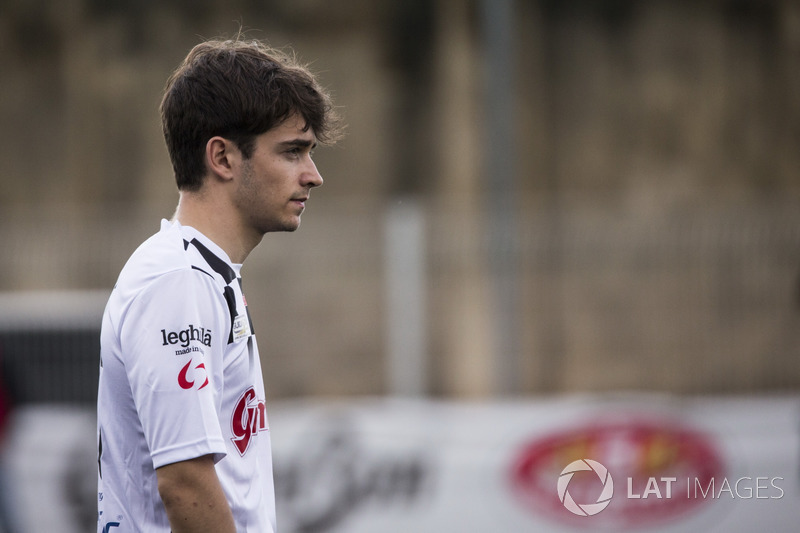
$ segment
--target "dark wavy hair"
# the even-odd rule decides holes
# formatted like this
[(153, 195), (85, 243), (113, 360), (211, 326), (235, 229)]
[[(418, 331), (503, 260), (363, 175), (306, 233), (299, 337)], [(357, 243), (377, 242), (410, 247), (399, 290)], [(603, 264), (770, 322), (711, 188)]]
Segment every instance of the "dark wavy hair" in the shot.
[(219, 136), (234, 141), (246, 159), (252, 157), (255, 137), (279, 125), (295, 113), (305, 119), (305, 129), (311, 129), (321, 144), (332, 144), (341, 135), (341, 127), (328, 93), (321, 87), (307, 68), (297, 63), (295, 59), (256, 40), (249, 41), (237, 40), (212, 40), (196, 45), (168, 80), (160, 108), (163, 131), (179, 190), (197, 191), (201, 186), (205, 170), (205, 145), (212, 136)]

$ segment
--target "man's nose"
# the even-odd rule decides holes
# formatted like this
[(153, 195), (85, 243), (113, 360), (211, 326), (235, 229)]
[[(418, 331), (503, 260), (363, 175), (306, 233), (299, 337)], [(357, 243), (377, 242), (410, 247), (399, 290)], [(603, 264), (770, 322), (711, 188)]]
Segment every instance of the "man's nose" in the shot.
[(323, 179), (318, 170), (313, 160), (309, 160), (309, 167), (303, 174), (303, 185), (311, 187), (317, 187), (323, 185)]

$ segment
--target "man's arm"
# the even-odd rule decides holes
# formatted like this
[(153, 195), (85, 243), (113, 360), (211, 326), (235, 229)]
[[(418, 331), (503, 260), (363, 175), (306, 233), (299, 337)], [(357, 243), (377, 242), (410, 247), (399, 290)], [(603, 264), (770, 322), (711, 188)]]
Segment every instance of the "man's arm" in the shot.
[(166, 510), (173, 533), (235, 533), (235, 525), (230, 507), (226, 499), (215, 470), (212, 455), (207, 455), (198, 458), (166, 465), (157, 469), (158, 489)]

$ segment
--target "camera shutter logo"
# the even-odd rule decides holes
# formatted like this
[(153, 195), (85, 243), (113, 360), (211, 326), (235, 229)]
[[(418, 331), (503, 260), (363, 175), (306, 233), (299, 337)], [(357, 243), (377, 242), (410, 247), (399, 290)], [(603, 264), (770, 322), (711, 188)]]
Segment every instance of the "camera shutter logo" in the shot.
[[(581, 516), (592, 516), (597, 514), (604, 510), (609, 504), (613, 495), (613, 479), (605, 466), (591, 459), (581, 459), (573, 462), (566, 466), (562, 471), (559, 477), (557, 485), (559, 498), (565, 508), (574, 514)], [(601, 481), (603, 488), (595, 503), (576, 503), (567, 489), (574, 474), (580, 471), (593, 471)]]

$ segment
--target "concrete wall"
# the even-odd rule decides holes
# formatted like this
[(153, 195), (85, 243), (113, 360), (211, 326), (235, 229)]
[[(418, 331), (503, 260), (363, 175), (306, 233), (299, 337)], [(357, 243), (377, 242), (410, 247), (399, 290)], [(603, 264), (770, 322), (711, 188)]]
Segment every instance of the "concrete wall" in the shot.
[(298, 234), (268, 236), (245, 266), (245, 282), (264, 353), (268, 389), (276, 396), (384, 393), (387, 389), (385, 297), (382, 255), (386, 208), (413, 197), (421, 202), (427, 226), (427, 391), (450, 396), (629, 388), (695, 392), (797, 388), (797, 275), (800, 270), (800, 157), (796, 148), (800, 139), (800, 5), (790, 1), (519, 1), (515, 3), (515, 174), (518, 229), (514, 244), (518, 293), (518, 354), (502, 362), (518, 379), (513, 391), (498, 388), (497, 331), (488, 263), (485, 149), (485, 53), (478, 1), (449, 0), (333, 3), (316, 0), (217, 3), (67, 1), (0, 4), (0, 161), (0, 243), (0, 290), (109, 288), (130, 251), (156, 229), (159, 217), (170, 217), (177, 199), (158, 121), (157, 106), (166, 77), (199, 38), (234, 33), (242, 25), (254, 37), (294, 48), (333, 92), (349, 125), (345, 141), (316, 155), (326, 185), (315, 194)]

